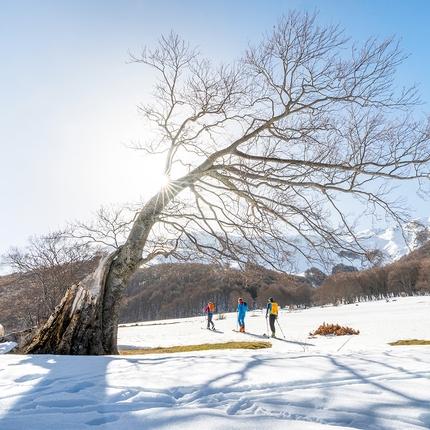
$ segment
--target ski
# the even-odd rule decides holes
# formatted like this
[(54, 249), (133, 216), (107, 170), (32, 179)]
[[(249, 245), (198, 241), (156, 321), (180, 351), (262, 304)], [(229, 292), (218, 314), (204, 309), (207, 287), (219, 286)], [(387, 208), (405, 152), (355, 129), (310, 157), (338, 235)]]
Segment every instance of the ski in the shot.
[(263, 337), (265, 337), (269, 339), (278, 339), (275, 335), (275, 337), (270, 336), (265, 333), (264, 332)]
[(238, 330), (232, 329), (233, 332), (239, 333), (243, 333), (243, 334), (255, 337), (260, 337), (258, 338), (265, 337), (254, 333), (246, 332), (247, 331), (243, 332), (242, 332)]

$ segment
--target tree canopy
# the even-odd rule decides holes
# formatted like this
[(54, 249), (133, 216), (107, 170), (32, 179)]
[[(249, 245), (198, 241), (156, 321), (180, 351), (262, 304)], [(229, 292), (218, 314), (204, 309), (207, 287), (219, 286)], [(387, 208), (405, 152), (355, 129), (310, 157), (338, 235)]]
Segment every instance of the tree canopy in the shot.
[[(396, 69), (407, 57), (392, 37), (382, 41), (372, 37), (361, 45), (351, 42), (337, 26), (318, 26), (315, 15), (292, 12), (281, 18), (258, 46), (250, 45), (234, 64), (216, 66), (174, 33), (160, 39), (157, 49), (145, 48), (140, 56), (132, 56), (132, 61), (151, 67), (157, 74), (152, 103), (141, 105), (138, 110), (153, 134), (153, 139), (134, 145), (148, 154), (165, 154), (164, 174), (171, 180), (155, 198), (158, 206), (153, 210), (157, 222), (145, 244), (143, 262), (157, 255), (175, 254), (180, 257), (206, 254), (219, 259), (227, 258), (245, 263), (250, 261), (284, 269), (295, 253), (303, 253), (308, 258), (324, 259), (326, 249), (351, 250), (365, 255), (368, 251), (353, 241), (356, 223), (361, 216), (378, 217), (382, 214), (400, 222), (405, 221), (407, 214), (405, 203), (393, 197), (392, 189), (401, 181), (415, 179), (422, 195), (428, 195), (429, 163), (430, 159), (428, 118), (415, 120), (411, 110), (420, 102), (415, 87), (398, 91), (395, 80)], [(345, 210), (345, 199), (352, 199), (357, 209), (355, 215)], [(305, 249), (290, 239), (296, 234), (309, 244)]]

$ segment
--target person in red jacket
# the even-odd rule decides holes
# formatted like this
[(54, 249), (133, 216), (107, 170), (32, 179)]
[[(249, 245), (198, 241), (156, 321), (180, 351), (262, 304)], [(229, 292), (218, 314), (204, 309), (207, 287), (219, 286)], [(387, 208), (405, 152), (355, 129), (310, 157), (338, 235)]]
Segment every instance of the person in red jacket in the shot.
[[(204, 313), (206, 314), (207, 312), (207, 329), (210, 329), (215, 330), (215, 328), (214, 324), (212, 320), (214, 312), (214, 305), (212, 302), (208, 302), (208, 304), (205, 309)], [(209, 326), (211, 325), (212, 327)]]

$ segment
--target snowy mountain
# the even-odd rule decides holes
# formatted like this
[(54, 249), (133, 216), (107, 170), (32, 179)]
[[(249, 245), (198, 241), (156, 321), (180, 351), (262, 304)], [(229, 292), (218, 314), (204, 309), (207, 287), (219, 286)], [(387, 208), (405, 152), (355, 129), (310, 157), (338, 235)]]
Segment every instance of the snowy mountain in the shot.
[(388, 228), (385, 230), (373, 231), (369, 230), (363, 231), (359, 234), (360, 241), (376, 248), (385, 250), (391, 257), (393, 261), (409, 253), (409, 252), (418, 248), (426, 242), (430, 237), (430, 218), (424, 218), (412, 221), (403, 226), (403, 232), (398, 226)]
[[(410, 252), (417, 249), (430, 239), (430, 217), (416, 219), (402, 226), (392, 226), (385, 229), (363, 230), (357, 234), (358, 241), (363, 248), (378, 253), (381, 265), (389, 264), (399, 259)], [(341, 255), (332, 254), (328, 260), (328, 263), (314, 264), (328, 275), (334, 265), (341, 264), (348, 266), (353, 266), (359, 270), (369, 268), (371, 264), (351, 254), (344, 253)], [(310, 267), (310, 263), (304, 257), (297, 261), (297, 273), (302, 273)], [(302, 249), (306, 246), (303, 244)]]
[[(390, 227), (384, 230), (364, 230), (357, 235), (360, 243), (364, 248), (372, 250), (381, 250), (383, 254), (383, 263), (386, 264), (392, 263), (408, 253), (417, 249), (430, 239), (430, 217), (416, 219), (406, 224), (401, 228), (397, 226)], [(354, 262), (359, 269), (360, 261), (357, 260)]]
[[(430, 239), (430, 217), (414, 219), (401, 227), (393, 226), (383, 229), (363, 230), (357, 234), (358, 242), (362, 248), (376, 255), (373, 264), (351, 252), (341, 252), (337, 254), (326, 250), (314, 249), (299, 236), (289, 236), (284, 239), (293, 245), (288, 260), (281, 266), (286, 272), (294, 274), (301, 274), (311, 267), (315, 267), (330, 275), (333, 266), (339, 265), (352, 266), (359, 270), (366, 269), (375, 265), (376, 258), (379, 265), (387, 265), (399, 259), (410, 252), (417, 249)], [(275, 247), (265, 253), (266, 261), (254, 255), (256, 263), (269, 268), (267, 261), (280, 261), (279, 251)], [(215, 240), (205, 233), (195, 234), (201, 244), (209, 245)], [(157, 260), (157, 262), (178, 262), (173, 257)], [(243, 243), (242, 238), (230, 238), (237, 243)], [(191, 252), (190, 249), (184, 248), (184, 254)], [(312, 256), (313, 260), (306, 259), (305, 255)], [(316, 257), (316, 251), (320, 252), (320, 257)], [(203, 258), (200, 262), (206, 262)], [(232, 267), (236, 264), (231, 262)]]

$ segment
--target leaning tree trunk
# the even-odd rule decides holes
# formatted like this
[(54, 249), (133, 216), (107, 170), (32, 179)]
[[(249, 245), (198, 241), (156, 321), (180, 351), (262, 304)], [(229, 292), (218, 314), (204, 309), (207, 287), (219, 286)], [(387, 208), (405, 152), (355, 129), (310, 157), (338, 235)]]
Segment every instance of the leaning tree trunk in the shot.
[(112, 254), (108, 255), (101, 260), (97, 269), (77, 285), (71, 286), (46, 323), (21, 340), (10, 352), (20, 354), (45, 354), (94, 355), (117, 354), (117, 333), (120, 305), (127, 284), (133, 274), (142, 263), (142, 252), (149, 234), (153, 226), (157, 222), (159, 213), (170, 199), (157, 194), (145, 206), (139, 214), (124, 245)]
[(134, 272), (140, 265), (142, 261), (142, 247), (153, 224), (153, 217), (143, 229), (138, 229), (141, 241), (136, 241), (135, 234), (131, 233), (128, 241), (116, 251), (104, 257), (100, 262), (96, 270), (77, 285), (69, 287), (61, 302), (44, 325), (32, 331), (29, 335), (22, 338), (17, 346), (12, 349), (9, 353), (24, 354), (53, 354), (76, 355), (94, 355), (117, 354), (117, 332), (119, 313), (122, 297), (128, 282)]
[(44, 325), (30, 333), (27, 337), (22, 339), (17, 346), (9, 352), (19, 354), (43, 354), (98, 355), (106, 353), (103, 344), (102, 306), (106, 281), (112, 262), (117, 253), (112, 253), (101, 260), (97, 269), (77, 285), (70, 286), (61, 302), (55, 309), (53, 313)]

